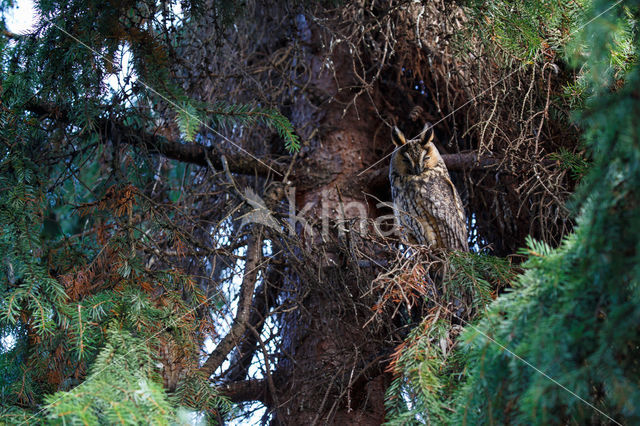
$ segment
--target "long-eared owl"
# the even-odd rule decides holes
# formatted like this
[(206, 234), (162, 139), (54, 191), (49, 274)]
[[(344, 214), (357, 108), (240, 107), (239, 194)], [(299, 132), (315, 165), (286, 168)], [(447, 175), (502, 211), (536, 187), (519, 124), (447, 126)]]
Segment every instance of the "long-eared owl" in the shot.
[[(451, 180), (445, 164), (433, 142), (434, 133), (433, 129), (427, 130), (427, 124), (419, 139), (407, 140), (403, 134), (397, 127), (393, 129), (392, 139), (397, 148), (391, 158), (389, 174), (395, 214), (397, 221), (404, 229), (404, 236), (409, 242), (432, 247), (453, 250), (468, 250), (466, 222), (462, 202)], [(426, 132), (429, 136), (425, 137)]]

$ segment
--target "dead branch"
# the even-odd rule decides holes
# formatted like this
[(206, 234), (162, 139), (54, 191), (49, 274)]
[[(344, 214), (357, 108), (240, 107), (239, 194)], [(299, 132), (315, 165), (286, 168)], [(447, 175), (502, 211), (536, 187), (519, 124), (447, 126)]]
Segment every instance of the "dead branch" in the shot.
[(237, 312), (231, 329), (214, 350), (200, 369), (207, 377), (212, 375), (215, 370), (219, 367), (239, 340), (246, 330), (249, 318), (252, 298), (255, 286), (262, 254), (262, 238), (252, 234), (249, 240), (247, 247), (245, 270), (240, 290)]
[(225, 380), (229, 382), (238, 381), (244, 379), (247, 374), (253, 356), (258, 346), (258, 338), (263, 329), (268, 313), (275, 303), (277, 290), (274, 285), (270, 284), (271, 278), (280, 282), (279, 274), (275, 273), (270, 273), (256, 291), (251, 310), (251, 313), (248, 324), (258, 333), (246, 333), (242, 339), (234, 358), (232, 360), (230, 369), (225, 375)]

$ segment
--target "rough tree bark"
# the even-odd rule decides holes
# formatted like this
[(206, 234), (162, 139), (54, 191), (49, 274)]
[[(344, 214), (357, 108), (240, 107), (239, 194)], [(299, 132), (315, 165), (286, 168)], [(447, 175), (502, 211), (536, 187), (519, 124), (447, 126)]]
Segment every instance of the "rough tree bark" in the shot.
[[(360, 296), (358, 287), (348, 280), (348, 274), (342, 274), (343, 260), (325, 241), (333, 238), (316, 234), (304, 236), (324, 259), (318, 272), (327, 288), (311, 288), (301, 308), (282, 316), (284, 351), (291, 356), (278, 365), (279, 382), (277, 399), (280, 403), (272, 424), (300, 424), (378, 425), (384, 421), (384, 393), (389, 380), (382, 367), (381, 348), (367, 343), (372, 340), (371, 331), (363, 326), (367, 318), (358, 314), (357, 309), (343, 309), (348, 305), (357, 303)], [(323, 57), (309, 52), (308, 61), (311, 67), (310, 91), (322, 94), (331, 100), (323, 105), (319, 126), (320, 136), (291, 174), (305, 178), (293, 181), (293, 186), (298, 186), (295, 199), (297, 208), (306, 210), (305, 217), (335, 220), (346, 220), (366, 214), (373, 218), (377, 213), (365, 195), (379, 192), (375, 186), (381, 184), (369, 175), (364, 180), (358, 174), (377, 160), (373, 138), (376, 128), (375, 112), (367, 102), (358, 101), (347, 110), (345, 106), (353, 94), (338, 89), (357, 83), (351, 72), (351, 62), (346, 49), (337, 49), (332, 56), (333, 70), (323, 67)], [(290, 292), (294, 292), (303, 287), (299, 276), (289, 279)], [(327, 231), (336, 234), (335, 228)]]

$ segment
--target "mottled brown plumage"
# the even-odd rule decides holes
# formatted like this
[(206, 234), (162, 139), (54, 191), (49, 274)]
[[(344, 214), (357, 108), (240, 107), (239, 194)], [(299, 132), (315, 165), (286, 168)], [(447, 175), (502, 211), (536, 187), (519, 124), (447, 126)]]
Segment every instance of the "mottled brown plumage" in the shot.
[[(395, 214), (398, 222), (403, 228), (405, 238), (410, 242), (432, 247), (453, 250), (468, 251), (467, 232), (464, 210), (459, 196), (451, 180), (445, 164), (433, 142), (433, 130), (423, 131), (421, 138), (407, 141), (399, 129), (394, 128), (392, 138), (398, 147), (392, 156), (389, 174)], [(426, 132), (430, 135), (425, 138)]]

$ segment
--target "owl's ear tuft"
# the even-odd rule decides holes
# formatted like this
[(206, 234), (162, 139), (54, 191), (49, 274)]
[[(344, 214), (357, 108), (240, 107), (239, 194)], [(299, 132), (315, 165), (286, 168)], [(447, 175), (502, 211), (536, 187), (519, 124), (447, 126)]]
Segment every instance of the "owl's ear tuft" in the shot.
[(420, 144), (425, 147), (434, 140), (434, 131), (433, 126), (432, 124), (427, 122), (424, 127), (421, 133), (420, 140)]
[(405, 144), (406, 144), (406, 139), (403, 133), (395, 126), (394, 127), (391, 133), (392, 133), (391, 137), (392, 141), (396, 147), (399, 147)]

